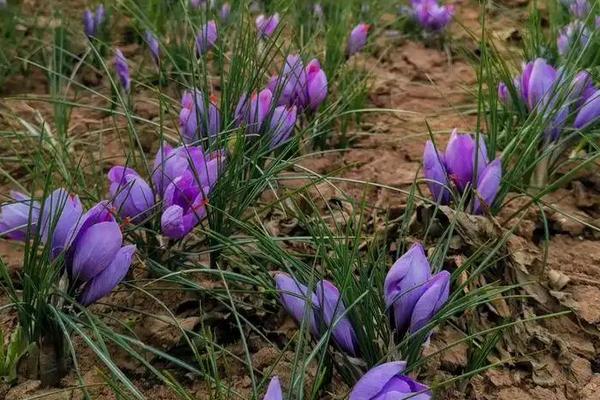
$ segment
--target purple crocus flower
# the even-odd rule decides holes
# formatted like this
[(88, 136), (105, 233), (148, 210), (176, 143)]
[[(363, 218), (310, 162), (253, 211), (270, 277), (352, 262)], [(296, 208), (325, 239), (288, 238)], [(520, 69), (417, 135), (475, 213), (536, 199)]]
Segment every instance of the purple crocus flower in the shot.
[(414, 306), (410, 321), (409, 332), (414, 333), (426, 326), (447, 301), (449, 296), (450, 282), (451, 275), (446, 271), (441, 271), (433, 276), (423, 285), (421, 294)]
[(150, 51), (150, 53), (155, 64), (158, 66), (160, 65), (160, 46), (157, 37), (149, 30), (145, 32), (145, 39)]
[(94, 13), (88, 9), (84, 10), (83, 18), (84, 32), (88, 38), (91, 38), (97, 36), (103, 23), (105, 22), (106, 16), (104, 5), (100, 4), (96, 9)]
[[(431, 141), (426, 142), (423, 158), (424, 174), (431, 193), (435, 201), (441, 204), (448, 204), (451, 199), (451, 194), (448, 188), (450, 181), (454, 183), (459, 192), (463, 193), (469, 187), (477, 192), (472, 196), (473, 214), (480, 214), (482, 210), (480, 199), (488, 206), (492, 204), (499, 190), (502, 172), (500, 159), (489, 163), (485, 143), (481, 137), (478, 144), (470, 134), (458, 134), (455, 128), (450, 138), (445, 153), (436, 150)], [(560, 128), (564, 123), (565, 113), (561, 110), (555, 119), (560, 126), (552, 126), (553, 132), (560, 132)]]
[[(317, 296), (313, 293), (309, 293), (308, 287), (298, 282), (287, 273), (277, 272), (274, 277), (276, 288), (280, 295), (280, 300), (283, 306), (289, 314), (293, 317), (296, 322), (301, 323), (306, 319), (305, 323), (308, 324), (308, 328), (315, 337), (320, 337), (319, 329), (315, 315), (316, 309), (318, 302)], [(307, 303), (310, 296), (310, 304)]]
[(307, 83), (306, 90), (308, 103), (306, 107), (313, 111), (317, 110), (327, 96), (328, 90), (328, 83), (326, 75), (323, 69), (322, 69), (318, 60), (312, 59), (306, 67), (306, 77)]
[(539, 58), (534, 61), (525, 65), (520, 81), (521, 96), (530, 111), (535, 111), (537, 106), (545, 107), (550, 97), (559, 76), (558, 72), (555, 68), (548, 64), (545, 59)]
[(432, 395), (427, 386), (423, 385), (409, 377), (402, 374), (406, 367), (406, 361), (398, 361), (382, 364), (369, 370), (355, 385), (349, 396), (349, 400), (381, 400), (390, 399), (399, 400), (403, 399), (426, 400), (430, 400)]
[(498, 98), (503, 105), (508, 106), (512, 103), (510, 92), (506, 83), (502, 82), (500, 82), (498, 86)]
[(279, 379), (276, 375), (271, 380), (268, 387), (264, 397), (263, 400), (283, 400), (283, 394)]
[(595, 89), (592, 77), (587, 71), (584, 70), (577, 73), (570, 85), (571, 86), (568, 99), (572, 102), (576, 102), (582, 105), (586, 97), (588, 97), (590, 93), (594, 91)]
[(574, 128), (581, 130), (586, 128), (596, 123), (600, 118), (600, 90), (594, 90), (591, 94), (587, 94), (587, 98), (584, 103), (579, 110), (576, 116), (574, 123)]
[(445, 167), (444, 154), (436, 150), (432, 142), (429, 139), (426, 143), (423, 158), (423, 165), (424, 175), (427, 180), (427, 184), (431, 193), (432, 193), (434, 200), (444, 205), (449, 203), (451, 198), (451, 194), (449, 189), (448, 174)]
[(222, 5), (220, 10), (219, 12), (219, 16), (220, 20), (224, 23), (228, 22), (230, 16), (231, 10), (231, 5), (227, 2)]
[(112, 213), (107, 202), (100, 202), (89, 210), (73, 230), (74, 239), (69, 250), (67, 270), (74, 281), (83, 283), (83, 289), (78, 300), (83, 306), (88, 305), (107, 295), (126, 275), (132, 260), (135, 249), (134, 245), (123, 246), (123, 240), (121, 230)]
[(170, 184), (174, 182), (175, 178), (184, 175), (189, 172), (198, 182), (198, 186), (211, 188), (216, 184), (218, 176), (219, 170), (224, 161), (224, 155), (218, 152), (206, 154), (200, 146), (182, 146), (174, 149), (166, 143), (158, 150), (155, 160), (152, 175), (152, 181), (160, 196), (163, 196), (164, 192)]
[(258, 36), (263, 39), (270, 38), (276, 30), (279, 24), (280, 18), (279, 14), (277, 12), (271, 16), (266, 16), (262, 14), (257, 17), (255, 21)]
[(445, 29), (452, 20), (455, 12), (453, 5), (442, 5), (438, 4), (438, 0), (412, 0), (412, 14), (415, 21), (424, 29), (428, 31), (438, 32)]
[(99, 30), (101, 26), (104, 22), (106, 18), (106, 14), (104, 5), (103, 4), (99, 4), (96, 9), (95, 15), (95, 19), (96, 29)]
[(131, 81), (129, 69), (128, 65), (127, 60), (120, 49), (115, 50), (114, 64), (116, 72), (122, 87), (129, 94), (131, 86)]
[(246, 94), (242, 96), (236, 107), (235, 114), (236, 121), (238, 125), (246, 125), (246, 133), (254, 135), (261, 133), (263, 130), (263, 124), (267, 118), (272, 108), (272, 103), (273, 95), (270, 89), (264, 89), (258, 93), (253, 93), (249, 98)]
[(579, 19), (586, 19), (591, 11), (591, 7), (588, 0), (574, 0), (569, 6), (569, 10), (571, 14), (575, 17)]
[(135, 222), (142, 221), (155, 203), (154, 193), (146, 181), (134, 170), (130, 168), (121, 166), (114, 166), (108, 173), (108, 178), (110, 182), (110, 186), (109, 191), (112, 199), (111, 202), (116, 207), (117, 211), (121, 217), (130, 219)]
[(396, 329), (400, 332), (405, 332), (409, 325), (415, 305), (426, 288), (424, 285), (431, 277), (431, 269), (422, 245), (417, 242), (401, 257), (393, 264), (386, 277), (384, 284), (384, 296), (386, 307), (391, 308)]
[(220, 112), (215, 104), (216, 98), (206, 99), (203, 93), (196, 89), (192, 91), (185, 91), (183, 95), (181, 103), (182, 107), (179, 118), (179, 125), (185, 143), (191, 143), (195, 141), (200, 137), (215, 137), (220, 131)]
[(163, 234), (172, 239), (180, 239), (187, 235), (206, 215), (206, 207), (210, 193), (217, 181), (219, 172), (225, 157), (220, 153), (205, 154), (201, 147), (187, 146), (174, 149), (165, 144), (159, 151), (155, 161), (155, 165), (152, 177), (154, 184), (162, 195), (163, 203), (163, 213), (161, 217), (161, 226)]
[(187, 235), (206, 215), (206, 206), (208, 203), (208, 195), (210, 191), (210, 186), (202, 186), (204, 182), (198, 181), (191, 171), (187, 171), (182, 175), (177, 177), (166, 187), (163, 199), (163, 213), (161, 217), (161, 229), (163, 234), (169, 238), (175, 240), (180, 239)]
[(73, 231), (82, 218), (83, 212), (83, 207), (78, 196), (69, 193), (64, 189), (60, 188), (52, 192), (43, 202), (39, 217), (40, 225), (40, 230), (42, 237), (42, 241), (50, 244), (52, 257), (56, 257), (69, 247), (74, 237)]
[(273, 149), (279, 146), (289, 140), (293, 132), (297, 117), (297, 113), (295, 105), (290, 108), (284, 106), (280, 106), (275, 108), (269, 122), (269, 132), (271, 136), (271, 148)]
[(444, 157), (445, 165), (450, 177), (460, 191), (464, 191), (468, 184), (473, 184), (476, 166), (477, 177), (481, 176), (482, 172), (489, 162), (485, 143), (481, 137), (478, 144), (470, 134), (458, 134), (456, 128), (452, 133), (445, 152)]
[(500, 188), (502, 173), (502, 165), (500, 160), (496, 159), (487, 165), (478, 178), (475, 197), (474, 196), (473, 214), (481, 214), (485, 208), (489, 208), (493, 203)]
[(590, 39), (591, 35), (588, 29), (582, 21), (573, 21), (563, 28), (559, 33), (557, 40), (557, 47), (559, 55), (564, 57), (567, 56), (572, 47), (575, 45), (578, 39), (581, 45), (581, 49), (585, 49)]
[(275, 76), (271, 78), (268, 87), (273, 94), (277, 96), (277, 104), (282, 105), (295, 106), (302, 110), (307, 110), (316, 111), (323, 102), (327, 96), (328, 90), (328, 83), (326, 75), (317, 59), (312, 60), (304, 67), (302, 60), (299, 55), (288, 55), (281, 76)]
[(346, 315), (346, 310), (339, 291), (336, 286), (327, 280), (323, 280), (317, 283), (315, 293), (317, 301), (318, 314), (324, 325), (328, 327), (332, 327), (332, 335), (336, 344), (347, 353), (355, 357), (358, 350), (358, 341), (353, 327), (350, 321)]
[(84, 31), (85, 35), (89, 38), (95, 37), (97, 33), (96, 26), (96, 25), (93, 12), (88, 9), (86, 9), (83, 14), (83, 23)]
[(281, 76), (275, 76), (271, 78), (268, 87), (274, 95), (277, 95), (277, 105), (295, 105), (303, 109), (307, 101), (306, 94), (306, 87), (307, 77), (303, 62), (300, 56), (296, 54), (292, 54), (287, 56)]
[(207, 0), (190, 0), (190, 6), (197, 9), (205, 6), (209, 3), (208, 2)]
[(320, 3), (315, 3), (313, 6), (313, 14), (316, 18), (320, 20), (324, 19), (325, 16), (324, 13), (322, 6)]
[(5, 236), (11, 240), (25, 241), (27, 237), (28, 233), (33, 233), (38, 222), (40, 208), (40, 204), (24, 194), (16, 191), (10, 191), (10, 197), (15, 201), (5, 204), (0, 207), (0, 236)]
[(212, 20), (206, 23), (201, 29), (196, 38), (196, 47), (197, 55), (201, 56), (208, 52), (210, 49), (214, 48), (218, 39), (218, 34), (216, 22)]
[(360, 23), (352, 30), (348, 38), (346, 52), (347, 56), (349, 57), (359, 52), (363, 49), (367, 42), (367, 38), (370, 25), (364, 23)]

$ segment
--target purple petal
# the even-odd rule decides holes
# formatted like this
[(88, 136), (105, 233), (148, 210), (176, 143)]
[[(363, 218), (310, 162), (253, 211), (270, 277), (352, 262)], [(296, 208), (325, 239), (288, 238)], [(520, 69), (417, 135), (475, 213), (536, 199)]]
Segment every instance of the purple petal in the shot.
[(112, 261), (120, 248), (122, 244), (122, 235), (119, 225), (115, 222), (102, 222), (91, 226), (86, 230), (78, 241), (74, 250), (72, 272), (73, 277), (77, 280), (84, 281), (89, 281), (106, 269)]
[(319, 308), (321, 317), (326, 326), (330, 327), (335, 323), (332, 333), (335, 341), (339, 347), (349, 354), (353, 356), (357, 355), (357, 349), (358, 341), (353, 327), (349, 319), (345, 314), (346, 309), (337, 287), (327, 280), (323, 280), (317, 283), (315, 292), (318, 303), (315, 305)]
[(83, 14), (83, 21), (84, 31), (85, 35), (89, 38), (96, 36), (97, 33), (97, 29), (94, 18), (94, 14), (88, 9), (86, 9)]
[(438, 152), (435, 148), (432, 142), (428, 140), (425, 145), (423, 160), (424, 177), (428, 180), (427, 184), (432, 195), (435, 201), (443, 205), (449, 203), (451, 194), (448, 188), (449, 184), (446, 169), (444, 165), (444, 154)]
[(481, 175), (476, 189), (477, 193), (474, 199), (474, 213), (478, 214), (482, 213), (483, 209), (481, 202), (483, 199), (483, 204), (487, 207), (492, 205), (499, 190), (502, 174), (502, 164), (500, 159), (496, 159), (490, 163)]
[(574, 126), (575, 128), (580, 130), (584, 129), (593, 124), (597, 122), (600, 117), (600, 90), (596, 90), (593, 94), (589, 95), (589, 97), (584, 104), (579, 110), (575, 119)]
[(200, 32), (196, 38), (196, 46), (197, 54), (200, 56), (204, 54), (211, 49), (214, 48), (218, 39), (218, 34), (216, 22), (212, 20), (206, 23), (202, 28)]
[(384, 297), (387, 307), (393, 306), (393, 311), (396, 329), (400, 332), (404, 331), (409, 323), (414, 306), (425, 289), (423, 286), (431, 276), (431, 269), (422, 245), (417, 242), (400, 258), (393, 265), (385, 278), (384, 287)]
[(120, 49), (115, 50), (114, 64), (115, 70), (121, 84), (125, 92), (129, 93), (131, 86), (131, 81), (129, 69), (127, 60)]
[(354, 28), (351, 32), (348, 39), (346, 53), (349, 57), (357, 53), (363, 49), (367, 42), (367, 38), (370, 27), (368, 24), (362, 23)]
[(108, 267), (87, 283), (83, 291), (79, 300), (80, 304), (86, 306), (93, 303), (110, 293), (122, 280), (126, 275), (130, 266), (136, 249), (136, 245), (129, 245), (120, 248), (111, 262)]
[(450, 280), (451, 276), (449, 272), (445, 271), (441, 271), (432, 277), (424, 286), (424, 290), (414, 307), (411, 318), (409, 332), (414, 333), (426, 325), (442, 307), (447, 301), (449, 296)]
[(530, 111), (532, 111), (539, 105), (546, 105), (546, 100), (550, 95), (557, 77), (557, 72), (555, 68), (548, 64), (546, 60), (539, 58), (534, 61), (528, 85), (528, 92), (527, 103)]
[(74, 228), (82, 221), (83, 207), (78, 196), (69, 194), (66, 190), (61, 188), (56, 190), (44, 200), (42, 207), (40, 219), (41, 223), (42, 240), (46, 242), (51, 241), (52, 258), (57, 257), (62, 251), (66, 249), (74, 238)]
[(308, 100), (309, 102), (308, 107), (313, 111), (317, 110), (326, 98), (328, 91), (328, 81), (325, 72), (320, 67), (318, 60), (313, 60), (306, 66)]
[[(311, 306), (306, 310), (309, 293), (308, 288), (285, 273), (278, 272), (275, 276), (276, 289), (280, 294), (280, 301), (288, 313), (300, 324), (306, 318), (308, 319), (307, 323), (311, 332), (315, 337), (319, 337), (319, 330), (315, 318), (314, 309), (318, 301), (314, 293), (310, 293), (311, 301)], [(308, 315), (306, 315), (305, 311), (308, 311)]]
[(257, 30), (258, 36), (264, 39), (271, 37), (277, 28), (278, 27), (280, 18), (278, 13), (275, 13), (274, 15), (266, 17), (265, 15), (260, 15), (257, 17), (255, 22)]
[(37, 201), (33, 201), (29, 196), (15, 191), (12, 191), (11, 196), (15, 201), (11, 203), (5, 204), (0, 208), (0, 236), (5, 236), (13, 240), (25, 241), (29, 230), (33, 231), (38, 221), (40, 209), (40, 205)]
[(296, 123), (297, 115), (296, 107), (294, 106), (288, 109), (286, 106), (280, 106), (275, 108), (271, 117), (270, 123), (271, 145), (272, 150), (285, 142), (289, 139), (293, 132), (294, 127)]
[(373, 368), (361, 377), (352, 390), (349, 396), (348, 400), (372, 400), (381, 392), (386, 385), (393, 377), (402, 373), (406, 367), (406, 361), (398, 361), (383, 364)]
[(268, 387), (264, 397), (263, 400), (283, 400), (283, 395), (279, 379), (276, 375), (271, 380)]

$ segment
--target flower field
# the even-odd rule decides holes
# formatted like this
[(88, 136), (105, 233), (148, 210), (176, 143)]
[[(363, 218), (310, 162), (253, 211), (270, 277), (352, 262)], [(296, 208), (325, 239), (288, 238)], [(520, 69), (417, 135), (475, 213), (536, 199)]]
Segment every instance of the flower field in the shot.
[(347, 0), (125, 0), (79, 1), (0, 0), (0, 397), (9, 400), (157, 399), (161, 400), (246, 399), (267, 400), (600, 399), (600, 2), (593, 0)]

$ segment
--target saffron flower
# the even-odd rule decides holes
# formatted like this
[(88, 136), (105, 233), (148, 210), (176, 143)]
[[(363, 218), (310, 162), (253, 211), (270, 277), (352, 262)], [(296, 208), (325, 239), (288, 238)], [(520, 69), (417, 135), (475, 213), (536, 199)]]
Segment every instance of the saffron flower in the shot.
[(336, 344), (347, 353), (354, 356), (358, 353), (358, 341), (353, 327), (350, 321), (345, 314), (346, 310), (339, 291), (337, 287), (327, 280), (322, 280), (316, 284), (316, 288), (315, 293), (317, 301), (316, 307), (318, 308), (320, 320), (326, 328), (334, 325), (332, 335)]
[(499, 190), (502, 173), (500, 160), (496, 160), (490, 163), (488, 159), (486, 145), (481, 137), (478, 143), (468, 134), (458, 134), (456, 128), (452, 133), (444, 154), (435, 148), (430, 140), (426, 143), (423, 157), (424, 173), (429, 188), (435, 201), (441, 204), (449, 204), (451, 197), (449, 189), (451, 182), (455, 185), (458, 191), (462, 194), (468, 188), (474, 189), (472, 213), (480, 214), (493, 203)]
[(313, 15), (319, 20), (323, 20), (325, 16), (324, 13), (322, 6), (320, 3), (315, 3), (313, 6)]
[(160, 47), (159, 42), (156, 36), (150, 31), (146, 31), (145, 34), (145, 39), (150, 51), (150, 53), (154, 62), (157, 66), (160, 65)]
[(224, 23), (228, 22), (230, 16), (231, 10), (231, 5), (227, 2), (222, 5), (220, 10), (219, 13), (220, 20)]
[(587, 98), (585, 98), (584, 103), (577, 113), (574, 123), (574, 128), (581, 130), (586, 128), (598, 122), (600, 118), (600, 90), (595, 89), (590, 93), (586, 94)]
[(411, 8), (410, 13), (417, 24), (427, 31), (434, 32), (438, 32), (444, 30), (449, 25), (453, 18), (455, 11), (453, 5), (440, 5), (437, 0), (411, 0)]
[(163, 144), (159, 149), (155, 158), (152, 179), (154, 185), (160, 197), (163, 197), (164, 193), (168, 186), (178, 177), (189, 173), (199, 182), (199, 186), (213, 188), (217, 181), (219, 171), (224, 161), (224, 155), (218, 152), (207, 153), (199, 146), (182, 146), (174, 149), (169, 144)]
[(102, 26), (106, 18), (105, 7), (101, 4), (97, 6), (95, 13), (86, 8), (83, 14), (83, 20), (84, 32), (88, 38), (96, 37), (99, 33)]
[(129, 93), (131, 88), (131, 81), (129, 69), (128, 65), (127, 60), (120, 49), (115, 50), (114, 64), (116, 73), (123, 88), (125, 92)]
[(179, 127), (185, 143), (191, 143), (201, 138), (209, 137), (210, 138), (215, 137), (220, 131), (220, 112), (215, 104), (215, 98), (207, 99), (201, 91), (195, 89), (191, 91), (185, 91), (182, 98), (181, 103), (182, 108), (179, 117)]
[(144, 219), (155, 204), (155, 198), (154, 193), (148, 183), (134, 170), (130, 168), (121, 166), (113, 166), (108, 173), (108, 178), (110, 182), (110, 186), (109, 190), (111, 197), (111, 202), (114, 206), (121, 217), (130, 219), (136, 223)]
[(280, 295), (280, 301), (287, 312), (292, 316), (294, 320), (300, 324), (303, 322), (308, 325), (310, 331), (316, 338), (320, 337), (320, 332), (316, 317), (316, 309), (318, 302), (316, 295), (314, 293), (310, 293), (307, 286), (303, 285), (286, 273), (278, 272), (274, 277), (276, 288)]
[(187, 146), (174, 149), (167, 145), (163, 145), (159, 150), (154, 164), (153, 181), (163, 200), (163, 212), (161, 218), (161, 228), (164, 235), (175, 240), (185, 237), (206, 215), (206, 208), (209, 196), (217, 181), (219, 172), (225, 157), (220, 153), (206, 154), (201, 147)]
[(498, 98), (500, 102), (506, 106), (510, 106), (512, 104), (512, 100), (510, 91), (508, 87), (505, 82), (500, 82), (498, 85)]
[(239, 126), (246, 125), (246, 133), (254, 135), (264, 132), (264, 124), (268, 117), (273, 105), (273, 95), (270, 89), (264, 89), (258, 93), (253, 93), (251, 96), (243, 95), (236, 106), (235, 115), (236, 122)]
[(216, 22), (212, 20), (206, 23), (201, 29), (196, 38), (196, 47), (197, 55), (201, 56), (208, 52), (210, 49), (214, 48), (218, 39), (218, 34)]
[(297, 115), (297, 111), (295, 106), (290, 107), (284, 106), (280, 106), (275, 108), (269, 122), (269, 132), (271, 136), (271, 148), (273, 149), (281, 145), (289, 140), (293, 132), (296, 123)]
[[(590, 76), (586, 71), (580, 71), (571, 81), (567, 82), (568, 75), (561, 70), (557, 70), (544, 59), (540, 58), (524, 65), (522, 74), (514, 79), (513, 85), (517, 94), (517, 99), (511, 99), (521, 101), (530, 113), (538, 113), (547, 118), (545, 133), (546, 140), (551, 141), (558, 140), (566, 122), (572, 107), (579, 109), (591, 99), (594, 93), (595, 89)], [(586, 123), (587, 117), (582, 117), (576, 127), (578, 129)], [(561, 95), (562, 87), (568, 89), (567, 97)], [(503, 100), (504, 105), (508, 106), (513, 103)], [(591, 110), (588, 108), (583, 115), (587, 114)], [(502, 89), (502, 83), (499, 87), (499, 93)], [(564, 100), (563, 103), (558, 103), (559, 100)]]
[(358, 352), (358, 340), (352, 324), (345, 314), (345, 306), (338, 290), (331, 282), (324, 280), (317, 283), (315, 293), (310, 293), (308, 287), (298, 282), (293, 277), (279, 271), (275, 276), (276, 289), (280, 294), (280, 301), (288, 313), (300, 324), (304, 321), (308, 326), (313, 336), (318, 339), (326, 329), (331, 328), (334, 341), (338, 347), (350, 355), (355, 356)]
[(583, 20), (587, 18), (591, 10), (590, 3), (586, 0), (573, 0), (569, 5), (569, 10), (572, 15), (576, 18)]
[(268, 387), (264, 397), (263, 400), (283, 400), (283, 395), (282, 390), (278, 376), (274, 376), (271, 380)]
[(11, 191), (10, 196), (14, 201), (0, 206), (0, 236), (5, 236), (12, 240), (25, 241), (28, 234), (34, 233), (33, 231), (37, 225), (39, 216), (40, 208), (39, 202), (32, 200), (28, 195), (15, 191)]
[(69, 250), (67, 269), (72, 280), (81, 284), (82, 288), (78, 301), (85, 306), (92, 304), (112, 291), (128, 273), (136, 247), (132, 245), (123, 245), (122, 231), (111, 212), (107, 202), (100, 202), (86, 213), (74, 230), (75, 234), (72, 244)]
[(175, 240), (180, 239), (187, 235), (206, 215), (206, 207), (210, 190), (210, 186), (202, 186), (203, 182), (199, 182), (189, 170), (186, 173), (175, 178), (167, 187), (163, 196), (163, 213), (161, 217), (161, 229), (163, 234), (169, 238)]
[(316, 111), (326, 98), (328, 93), (328, 81), (325, 73), (317, 59), (313, 59), (304, 67), (302, 60), (299, 55), (288, 55), (281, 76), (273, 76), (270, 81), (268, 87), (273, 94), (277, 96), (277, 105), (295, 106), (300, 110), (305, 110)]
[(273, 149), (286, 142), (291, 136), (297, 120), (297, 110), (296, 106), (275, 106), (273, 102), (273, 95), (270, 89), (264, 89), (258, 93), (253, 93), (250, 97), (243, 95), (238, 103), (235, 112), (235, 120), (238, 126), (244, 126), (247, 134), (254, 135), (269, 135), (270, 139), (270, 147)]
[(385, 363), (373, 368), (366, 373), (355, 385), (349, 396), (349, 400), (365, 400), (402, 399), (429, 400), (433, 397), (428, 387), (402, 374), (406, 367), (406, 361), (399, 361)]
[(348, 38), (346, 52), (347, 56), (349, 57), (361, 51), (365, 46), (367, 42), (368, 33), (370, 26), (364, 23), (360, 23), (352, 30)]
[[(16, 202), (3, 205), (0, 209), (0, 234), (14, 240), (25, 241), (28, 233), (40, 233), (41, 242), (50, 245), (51, 257), (55, 258), (66, 250), (72, 242), (74, 229), (81, 219), (83, 212), (83, 207), (78, 196), (70, 194), (64, 189), (60, 188), (55, 190), (45, 198), (42, 204), (19, 192), (11, 192), (11, 196)], [(39, 232), (32, 231), (39, 227)]]
[[(585, 49), (590, 39), (591, 34), (588, 29), (582, 21), (573, 21), (563, 28), (559, 33), (557, 40), (557, 47), (559, 55), (566, 57), (573, 47), (581, 50)], [(578, 40), (581, 46), (576, 46)]]
[(392, 265), (386, 277), (384, 284), (384, 297), (386, 305), (391, 311), (396, 330), (402, 334), (406, 332), (414, 333), (427, 324), (442, 307), (448, 299), (450, 274), (446, 271), (442, 271), (432, 276), (431, 269), (422, 245), (417, 243), (412, 246), (409, 250)]
[(255, 21), (258, 36), (263, 39), (270, 38), (276, 30), (279, 24), (280, 18), (279, 14), (277, 12), (271, 16), (266, 16), (262, 14), (257, 17)]
[(43, 201), (39, 219), (42, 241), (50, 245), (52, 258), (55, 258), (69, 247), (74, 237), (73, 231), (82, 218), (83, 212), (83, 207), (78, 196), (69, 193), (67, 190), (61, 188), (54, 191)]

